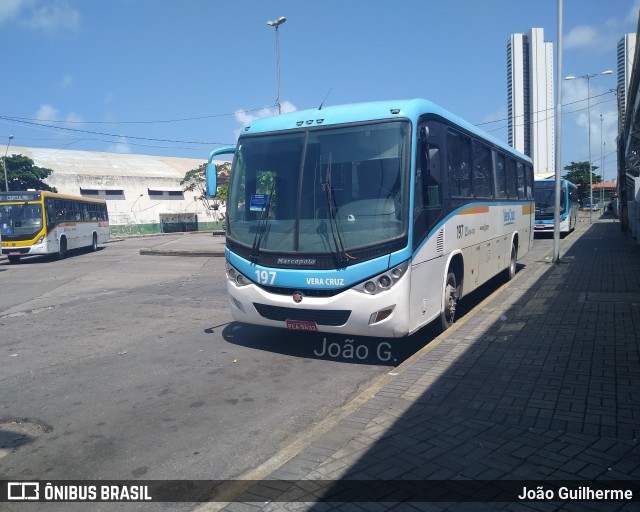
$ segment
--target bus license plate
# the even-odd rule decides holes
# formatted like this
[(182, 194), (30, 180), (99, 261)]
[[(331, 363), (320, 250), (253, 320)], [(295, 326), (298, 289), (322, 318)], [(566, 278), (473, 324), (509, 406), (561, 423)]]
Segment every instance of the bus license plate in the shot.
[(316, 322), (306, 321), (290, 320), (286, 320), (286, 327), (291, 330), (308, 331), (318, 331)]
[(20, 255), (22, 254), (18, 251), (11, 251), (10, 250), (9, 255)]

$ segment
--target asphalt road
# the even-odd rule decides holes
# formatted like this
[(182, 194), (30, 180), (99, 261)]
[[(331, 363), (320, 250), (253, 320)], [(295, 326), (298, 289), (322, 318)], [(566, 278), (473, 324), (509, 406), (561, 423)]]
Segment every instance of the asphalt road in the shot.
[[(17, 266), (0, 261), (0, 479), (231, 479), (255, 468), (347, 402), (435, 337), (434, 330), (428, 328), (407, 339), (390, 343), (385, 340), (351, 337), (355, 355), (344, 354), (345, 336), (304, 334), (235, 324), (228, 313), (223, 258), (142, 256), (138, 249), (166, 242), (166, 237), (133, 239), (108, 244), (95, 253), (73, 253), (65, 260), (26, 258)], [(501, 285), (496, 280), (469, 297), (462, 311), (466, 312)], [(541, 259), (551, 246), (551, 239), (541, 239), (520, 263)], [(335, 347), (331, 355), (325, 353), (325, 345)]]

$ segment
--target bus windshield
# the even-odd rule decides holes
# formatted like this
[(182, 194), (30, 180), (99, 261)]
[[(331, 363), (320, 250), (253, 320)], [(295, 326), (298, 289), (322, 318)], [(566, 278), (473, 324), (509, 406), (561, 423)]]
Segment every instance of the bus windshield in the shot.
[[(545, 182), (536, 181), (535, 186), (535, 199), (536, 219), (550, 219), (554, 217), (555, 195), (555, 184), (553, 181)], [(566, 205), (566, 184), (562, 183), (560, 197), (560, 212), (564, 212)]]
[(42, 214), (42, 209), (40, 204), (30, 204), (26, 202), (19, 204), (4, 204), (0, 205), (0, 224), (2, 236), (25, 236), (25, 239), (32, 238), (41, 230), (43, 225)]
[(227, 239), (252, 247), (254, 251), (264, 250), (283, 253), (344, 254), (355, 248), (376, 245), (405, 235), (407, 231), (409, 162), (409, 121), (390, 121), (266, 135), (241, 137), (238, 144), (227, 204), (229, 225)]

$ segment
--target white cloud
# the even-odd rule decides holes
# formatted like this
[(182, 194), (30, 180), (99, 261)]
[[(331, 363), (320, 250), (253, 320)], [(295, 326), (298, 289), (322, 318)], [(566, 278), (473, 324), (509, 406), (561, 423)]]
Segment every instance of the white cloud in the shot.
[[(253, 121), (257, 119), (278, 115), (278, 109), (274, 105), (269, 107), (265, 107), (259, 110), (250, 112), (238, 110), (234, 114), (236, 119), (241, 125), (234, 133), (236, 140), (242, 130), (242, 129), (248, 125)], [(287, 113), (297, 111), (297, 108), (290, 101), (285, 101), (281, 103), (282, 113)]]
[(74, 112), (71, 112), (64, 116), (58, 111), (60, 110), (49, 104), (43, 104), (33, 116), (41, 123), (53, 126), (68, 126), (77, 128), (84, 123), (84, 119), (81, 115)]
[(587, 48), (599, 45), (600, 35), (595, 26), (582, 25), (581, 26), (577, 26), (570, 30), (564, 39), (563, 45), (565, 49), (578, 48)]
[(581, 49), (598, 53), (605, 53), (616, 47), (617, 43), (622, 35), (629, 32), (635, 32), (638, 21), (638, 16), (640, 8), (640, 0), (634, 0), (632, 6), (628, 12), (627, 15), (619, 18), (613, 17), (603, 20), (600, 24), (590, 25), (579, 25), (570, 29), (563, 39), (563, 45), (564, 49)]
[(34, 116), (39, 122), (47, 124), (51, 124), (50, 121), (57, 120), (59, 115), (59, 111), (54, 107), (48, 104), (42, 104)]
[(66, 123), (71, 124), (77, 125), (81, 125), (84, 124), (84, 118), (80, 115), (74, 112), (70, 112), (65, 118)]
[(60, 81), (58, 83), (58, 88), (63, 89), (67, 89), (73, 86), (75, 82), (75, 81), (72, 75), (68, 74), (64, 74)]
[(122, 136), (121, 135), (115, 143), (111, 144), (109, 148), (108, 147), (108, 152), (121, 153), (125, 154), (131, 153), (131, 146), (127, 141), (126, 137)]
[[(590, 90), (590, 110), (587, 101), (588, 88), (586, 79), (578, 79), (563, 82), (563, 132), (566, 133), (568, 124), (573, 123), (579, 127), (576, 132), (583, 145), (583, 154), (577, 154), (569, 157), (576, 161), (588, 161), (588, 142), (589, 109), (591, 118), (591, 157), (594, 166), (601, 166), (601, 150), (605, 149), (607, 157), (606, 166), (610, 170), (606, 173), (607, 179), (611, 179), (613, 166), (611, 162), (615, 161), (615, 154), (617, 131), (617, 104), (614, 94), (607, 94), (607, 89), (597, 85), (597, 80), (592, 80)], [(602, 139), (603, 146), (599, 145)]]
[(21, 10), (26, 6), (32, 4), (34, 0), (2, 0), (0, 3), (0, 25), (6, 21), (16, 18)]
[(55, 34), (72, 32), (76, 32), (80, 27), (82, 22), (82, 18), (79, 11), (64, 2), (58, 2), (50, 4), (34, 9), (31, 14), (30, 18), (22, 23), (27, 27), (36, 31), (41, 31), (48, 34)]

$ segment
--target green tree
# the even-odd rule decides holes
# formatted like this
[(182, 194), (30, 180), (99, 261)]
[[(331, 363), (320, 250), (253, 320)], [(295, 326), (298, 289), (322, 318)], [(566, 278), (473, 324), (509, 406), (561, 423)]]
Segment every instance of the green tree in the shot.
[[(42, 181), (54, 172), (52, 169), (35, 166), (33, 160), (23, 155), (13, 155), (6, 157), (2, 157), (3, 162), (3, 166), (6, 165), (7, 179), (10, 192), (11, 191), (31, 189), (58, 192), (55, 188), (48, 185)], [(4, 172), (4, 166), (1, 171)]]
[[(571, 164), (564, 167), (566, 174), (562, 177), (575, 184), (578, 188), (579, 199), (582, 200), (586, 198), (590, 195), (589, 190), (590, 181), (589, 178), (589, 161), (584, 161), (582, 162), (571, 162)], [(593, 173), (591, 181), (594, 184), (599, 183), (603, 180), (600, 175)], [(596, 166), (592, 166), (592, 172), (599, 168)]]
[[(196, 199), (201, 201), (208, 210), (212, 208), (209, 199), (206, 195), (206, 180), (205, 176), (207, 164), (203, 163), (198, 167), (187, 172), (179, 184), (183, 186), (185, 192), (196, 192)], [(229, 175), (231, 164), (230, 162), (225, 162), (217, 166), (218, 175), (220, 180), (221, 175)], [(226, 182), (217, 188), (216, 197), (226, 201), (226, 193), (228, 186), (228, 182)]]

